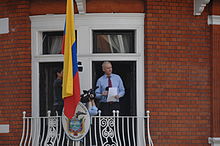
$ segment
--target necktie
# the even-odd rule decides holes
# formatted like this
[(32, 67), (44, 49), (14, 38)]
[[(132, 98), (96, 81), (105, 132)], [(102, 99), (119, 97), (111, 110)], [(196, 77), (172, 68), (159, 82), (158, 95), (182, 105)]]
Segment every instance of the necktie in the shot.
[(112, 83), (110, 78), (112, 77), (110, 76), (108, 76), (108, 87), (112, 87)]

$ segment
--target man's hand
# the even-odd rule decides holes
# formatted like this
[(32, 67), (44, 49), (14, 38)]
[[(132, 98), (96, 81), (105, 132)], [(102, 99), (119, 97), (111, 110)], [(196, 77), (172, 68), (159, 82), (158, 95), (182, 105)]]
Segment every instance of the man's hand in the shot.
[(88, 95), (91, 97), (89, 98), (94, 98), (94, 95), (92, 94)]
[(108, 94), (108, 91), (103, 91), (102, 95), (105, 96), (109, 95)]
[(119, 95), (116, 95), (115, 98), (118, 99), (120, 98)]

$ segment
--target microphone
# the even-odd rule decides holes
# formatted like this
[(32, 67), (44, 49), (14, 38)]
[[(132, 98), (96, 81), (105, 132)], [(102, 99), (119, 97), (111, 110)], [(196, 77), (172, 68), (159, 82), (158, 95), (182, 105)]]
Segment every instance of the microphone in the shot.
[(104, 89), (107, 91), (109, 91), (109, 86), (108, 86)]
[(98, 86), (96, 86), (94, 90), (95, 90), (100, 87)]

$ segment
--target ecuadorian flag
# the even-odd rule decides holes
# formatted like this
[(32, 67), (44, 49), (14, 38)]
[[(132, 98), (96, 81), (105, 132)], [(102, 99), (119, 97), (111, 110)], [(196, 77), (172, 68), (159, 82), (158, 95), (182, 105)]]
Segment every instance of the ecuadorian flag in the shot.
[(75, 35), (74, 20), (74, 13), (73, 0), (67, 0), (66, 15), (66, 20), (64, 34), (63, 45), (64, 61), (63, 76), (63, 80), (62, 97), (64, 100), (64, 115), (70, 119), (74, 116), (77, 105), (79, 103), (80, 99), (80, 88), (78, 71), (77, 52)]

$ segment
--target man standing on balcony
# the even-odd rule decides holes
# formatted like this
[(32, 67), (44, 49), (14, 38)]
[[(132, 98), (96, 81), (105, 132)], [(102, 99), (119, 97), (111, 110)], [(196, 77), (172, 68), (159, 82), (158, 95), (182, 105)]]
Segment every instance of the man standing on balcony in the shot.
[(58, 113), (58, 115), (62, 115), (62, 113), (64, 102), (62, 98), (62, 85), (63, 73), (63, 69), (61, 68), (57, 68), (56, 71), (56, 77), (57, 75), (56, 81), (55, 79), (53, 84), (54, 94), (54, 110), (55, 114), (54, 112), (55, 115), (57, 111)]
[(120, 110), (119, 98), (123, 97), (125, 93), (125, 91), (123, 83), (120, 76), (112, 73), (112, 66), (110, 62), (109, 61), (105, 61), (102, 65), (102, 69), (105, 74), (98, 79), (96, 85), (98, 87), (96, 90), (96, 98), (99, 99), (100, 105), (99, 104), (99, 108), (101, 111), (101, 115), (108, 116), (108, 115), (112, 115), (112, 111), (115, 110)]

